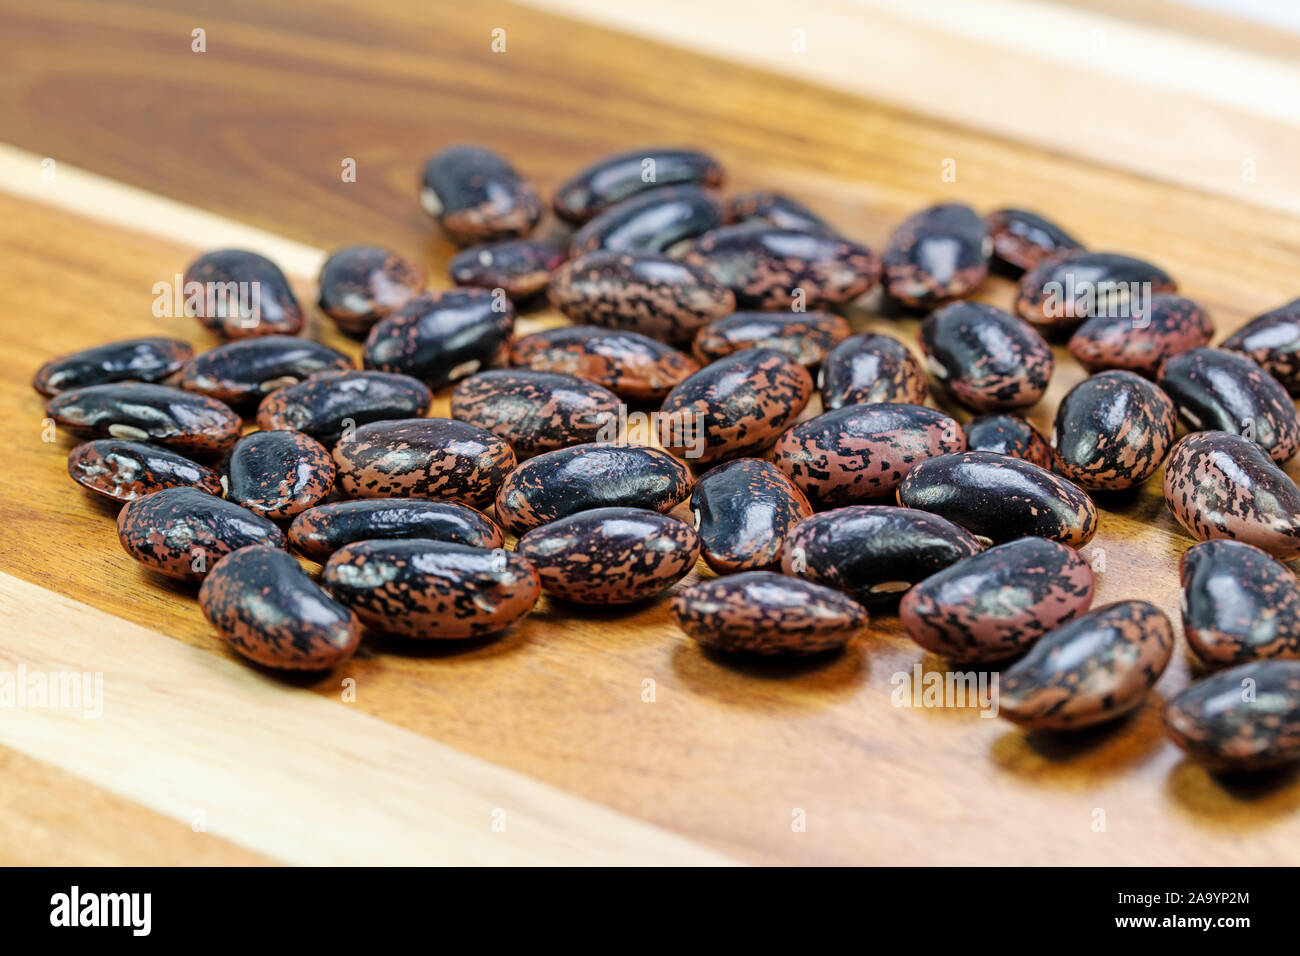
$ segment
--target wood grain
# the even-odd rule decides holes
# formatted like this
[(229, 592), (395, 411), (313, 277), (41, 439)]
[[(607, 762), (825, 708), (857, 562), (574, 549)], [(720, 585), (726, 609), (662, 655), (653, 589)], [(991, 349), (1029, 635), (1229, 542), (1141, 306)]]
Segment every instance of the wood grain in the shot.
[(192, 865), (249, 866), (271, 864), (271, 859), (211, 834), (195, 832), (191, 824), (172, 820), (131, 800), (87, 781), (82, 774), (66, 772), (39, 758), (30, 757), (8, 748), (0, 748), (0, 772), (6, 783), (0, 791), (0, 865), (97, 866), (169, 866)]
[(1211, 34), (1205, 27), (1215, 19), (1190, 17), (1189, 30), (1161, 29), (1159, 4), (1129, 0), (1124, 11), (1093, 9), (1093, 5), (1022, 0), (983, 0), (975, 7), (964, 0), (819, 0), (755, 5), (744, 0), (666, 0), (652, 5), (591, 0), (527, 0), (536, 6), (873, 98), (957, 124), (971, 126), (1107, 164), (1292, 213), (1300, 212), (1300, 168), (1291, 160), (1300, 146), (1300, 79), (1293, 36), (1256, 26), (1249, 34), (1267, 41), (1231, 42), (1244, 28)]
[[(172, 639), (0, 573), (0, 603), (6, 611), (0, 631), (0, 657), (8, 667), (55, 674), (93, 674), (102, 684), (102, 700), (88, 715), (84, 697), (77, 707), (28, 706), (0, 725), (0, 742), (81, 775), (170, 818), (167, 829), (213, 836), (258, 849), (279, 861), (301, 864), (507, 865), (568, 864), (725, 864), (729, 861), (678, 837), (463, 754), (357, 711), (345, 701), (346, 685), (335, 681), (329, 699), (271, 681), (251, 668), (188, 648)], [(56, 643), (29, 645), (31, 633), (42, 628), (59, 637)], [(201, 863), (205, 853), (192, 851), (191, 860)]]
[[(189, 322), (151, 316), (152, 283), (168, 279), (232, 224), (194, 217), (194, 210), (142, 206), (154, 192), (305, 247), (303, 262), (343, 243), (378, 240), (423, 259), (441, 281), (451, 247), (433, 231), (414, 202), (414, 181), (423, 156), (446, 141), (480, 140), (503, 149), (545, 188), (600, 151), (639, 142), (697, 142), (717, 148), (741, 187), (766, 183), (795, 192), (850, 234), (877, 245), (909, 210), (938, 197), (964, 198), (985, 209), (1010, 202), (1042, 208), (1092, 245), (1149, 256), (1171, 271), (1227, 332), (1252, 314), (1294, 297), (1300, 223), (1289, 217), (916, 118), (868, 102), (505, 5), (374, 5), (362, 16), (330, 4), (309, 20), (287, 5), (201, 7), (193, 17), (148, 6), (59, 3), (4, 11), (0, 32), (12, 49), (15, 82), (0, 92), (0, 116), (14, 143), (137, 187), (89, 196), (88, 179), (70, 171), (54, 204), (14, 178), (34, 157), (1, 152), (0, 209), (0, 321), (8, 343), (0, 388), (13, 439), (0, 464), (0, 571), (155, 633), (211, 664), (187, 663), (186, 686), (208, 695), (228, 681), (275, 699), (311, 699), (478, 758), (462, 783), (500, 766), (741, 861), (814, 863), (1297, 863), (1299, 783), (1283, 775), (1242, 790), (1186, 764), (1159, 731), (1159, 702), (1186, 684), (1189, 664), (1180, 653), (1150, 705), (1119, 727), (1066, 742), (1026, 734), (968, 709), (919, 710), (892, 706), (893, 675), (945, 666), (912, 646), (886, 614), (844, 656), (803, 666), (741, 666), (703, 654), (671, 625), (665, 600), (625, 612), (564, 611), (547, 602), (502, 640), (455, 650), (372, 640), (346, 669), (317, 685), (286, 687), (233, 661), (200, 617), (190, 588), (164, 583), (135, 565), (116, 545), (112, 510), (70, 484), (63, 470), (70, 437), (41, 441), (41, 402), (26, 382), (46, 356), (116, 337), (163, 331), (208, 347), (216, 341)], [(1176, 556), (1188, 543), (1164, 510), (1157, 478), (1136, 495), (1106, 498), (1094, 552), (1106, 552), (1098, 602), (1141, 596), (1177, 614)], [(35, 661), (103, 652), (103, 647), (30, 617), (6, 633), (2, 649)], [(914, 345), (917, 322), (882, 317), (870, 302), (849, 312), (855, 328), (888, 330)], [(1033, 419), (1045, 426), (1058, 399), (1083, 373), (1058, 350), (1060, 370)], [(513, 52), (492, 59), (485, 36), (493, 23), (508, 26)], [(210, 61), (187, 52), (190, 27), (207, 25)], [(337, 183), (337, 156), (358, 158), (359, 182)], [(1012, 285), (991, 279), (980, 298), (1007, 306)], [(318, 320), (312, 333), (355, 354), (358, 348)], [(357, 703), (337, 702), (337, 679), (357, 680)], [(939, 181), (942, 157), (958, 156), (958, 182)], [(304, 301), (313, 301), (311, 275), (293, 276)], [(1106, 810), (1107, 832), (1093, 832), (1094, 810)], [(75, 756), (75, 729), (55, 738)], [(807, 832), (791, 830), (795, 812), (806, 813)], [(664, 101), (663, 77), (673, 77), (672, 103)]]

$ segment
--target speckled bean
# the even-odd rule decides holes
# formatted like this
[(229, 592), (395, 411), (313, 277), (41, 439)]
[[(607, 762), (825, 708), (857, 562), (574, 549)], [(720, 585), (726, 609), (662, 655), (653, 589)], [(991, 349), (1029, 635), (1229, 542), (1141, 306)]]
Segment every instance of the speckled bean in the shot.
[(971, 534), (942, 517), (909, 508), (858, 505), (830, 510), (814, 515), (796, 524), (787, 535), (782, 557), (782, 572), (844, 591), (865, 604), (882, 603), (895, 599), (912, 586), (948, 566), (979, 552), (982, 546)]
[(617, 440), (620, 402), (617, 396), (605, 388), (572, 376), (521, 369), (504, 369), (482, 372), (463, 380), (456, 388), (451, 398), (451, 416), (486, 430), (508, 441), (519, 460), (560, 448), (601, 440)]
[(867, 625), (868, 613), (860, 604), (830, 588), (771, 572), (755, 571), (701, 583), (675, 594), (670, 608), (679, 627), (706, 648), (725, 653), (772, 655), (805, 655), (821, 653), (841, 648)]
[(733, 294), (701, 269), (663, 256), (600, 251), (569, 261), (552, 275), (549, 294), (553, 305), (575, 322), (637, 332), (672, 343), (682, 343), (691, 340), (699, 328), (736, 309)]
[(812, 379), (804, 367), (777, 350), (758, 348), (737, 352), (698, 371), (673, 388), (661, 407), (661, 439), (666, 450), (704, 465), (752, 454), (771, 445), (786, 426), (796, 419), (812, 395)]
[(228, 338), (237, 339), (269, 335), (296, 335), (304, 325), (304, 313), (284, 274), (277, 265), (259, 254), (244, 250), (227, 249), (205, 253), (189, 265), (183, 279), (186, 296), (185, 309), (205, 327)]
[(432, 393), (422, 382), (408, 376), (382, 372), (353, 370), (320, 372), (299, 384), (278, 389), (266, 396), (259, 405), (256, 423), (264, 430), (283, 429), (300, 431), (325, 444), (332, 445), (347, 429), (377, 421), (423, 417), (432, 401)]
[(812, 508), (804, 494), (772, 463), (758, 459), (742, 458), (711, 469), (696, 482), (689, 502), (700, 537), (703, 557), (710, 567), (719, 574), (768, 569), (778, 564), (786, 535), (793, 525), (812, 514)]
[(739, 309), (788, 310), (794, 305), (813, 310), (846, 303), (869, 291), (880, 279), (880, 259), (870, 249), (832, 234), (777, 228), (756, 221), (721, 227), (700, 237), (683, 259), (701, 269), (732, 292)]
[(807, 367), (819, 365), (837, 344), (849, 336), (850, 327), (844, 319), (834, 313), (813, 311), (796, 313), (758, 312), (736, 312), (715, 321), (697, 331), (692, 348), (694, 355), (704, 364), (717, 361), (745, 348), (771, 348), (784, 352), (793, 360)]
[(219, 497), (224, 492), (221, 477), (216, 471), (165, 449), (142, 443), (115, 439), (102, 439), (84, 443), (73, 449), (68, 458), (68, 471), (71, 477), (85, 488), (116, 501), (128, 502), (168, 487), (191, 487)]
[(1172, 400), (1158, 387), (1130, 371), (1106, 371), (1089, 377), (1067, 393), (1058, 407), (1052, 438), (1058, 472), (1086, 489), (1113, 490), (1129, 488), (1145, 482), (1162, 463), (1176, 436), (1176, 417)]
[(1021, 661), (1002, 672), (998, 697), (999, 715), (1030, 729), (1072, 730), (1110, 721), (1139, 707), (1170, 661), (1175, 643), (1172, 627), (1163, 612), (1144, 601), (1121, 601), (1093, 611), (1070, 622), (1041, 638)]
[(674, 386), (699, 369), (700, 365), (695, 359), (663, 343), (640, 334), (591, 326), (567, 326), (534, 333), (516, 340), (511, 347), (511, 364), (540, 371), (571, 375), (604, 386), (623, 398), (650, 401), (662, 400)]
[(277, 548), (253, 545), (235, 551), (218, 562), (204, 581), (197, 598), (204, 614), (234, 651), (253, 662), (276, 669), (315, 671), (336, 667), (350, 657), (359, 644), (360, 626), (355, 615), (320, 588), (292, 556)]
[(449, 146), (426, 161), (422, 177), (421, 204), (431, 218), (435, 219), (453, 241), (465, 245), (492, 240), (518, 238), (527, 235), (542, 217), (542, 203), (535, 189), (503, 158), (487, 149), (471, 145)]
[(113, 342), (58, 357), (43, 364), (35, 374), (32, 384), (36, 391), (48, 397), (75, 388), (121, 382), (159, 383), (181, 370), (194, 356), (193, 348), (187, 343), (176, 339), (161, 337), (147, 337)]
[(420, 538), (449, 542), (487, 549), (500, 548), (503, 543), (502, 533), (491, 519), (473, 508), (452, 502), (415, 499), (370, 499), (324, 504), (304, 511), (295, 517), (288, 530), (288, 540), (295, 550), (312, 560), (323, 561), (340, 548), (356, 541), (378, 539), (386, 540)]
[(932, 458), (916, 465), (898, 487), (899, 504), (936, 513), (962, 526), (986, 541), (999, 543), (1027, 536), (1040, 536), (1078, 548), (1090, 541), (1097, 529), (1097, 509), (1088, 494), (1068, 480), (1027, 461), (987, 452), (969, 452)]
[(240, 417), (225, 404), (208, 397), (165, 386), (136, 383), (117, 383), (79, 388), (60, 393), (46, 404), (46, 415), (71, 433), (88, 438), (114, 438), (155, 443), (182, 454), (204, 456), (217, 456), (228, 450), (238, 440), (242, 423)]
[(463, 288), (421, 294), (374, 326), (367, 337), (364, 352), (365, 368), (409, 375), (436, 389), (459, 380), (484, 368), (504, 363), (517, 313), (508, 298), (485, 289)]
[(899, 403), (851, 404), (793, 426), (780, 437), (774, 449), (773, 461), (818, 508), (861, 503), (891, 495), (911, 469), (923, 459), (965, 450), (965, 436), (959, 424), (944, 413), (919, 406)]
[(691, 527), (672, 517), (641, 508), (601, 508), (570, 515), (527, 532), (518, 541), (517, 552), (530, 561), (538, 573), (543, 590), (559, 598), (581, 604), (616, 605), (645, 600), (663, 591), (686, 575), (694, 567), (700, 549), (699, 537)]
[(511, 447), (498, 436), (464, 422), (439, 417), (371, 423), (357, 428), (350, 440), (340, 440), (333, 452), (340, 492), (351, 498), (417, 497), (455, 501), (481, 510), (490, 505), (499, 486), (517, 463)]
[(1199, 540), (1230, 538), (1251, 544), (1285, 560), (1300, 556), (1300, 489), (1252, 440), (1220, 431), (1192, 433), (1178, 442), (1169, 454), (1164, 473), (1164, 495), (1167, 506), (1181, 525)]
[(180, 580), (200, 580), (227, 554), (250, 545), (263, 545), (284, 549), (285, 536), (273, 522), (238, 505), (195, 488), (174, 486), (127, 503), (119, 513), (117, 525), (120, 542), (128, 554), (151, 569)]
[(321, 343), (297, 337), (276, 335), (232, 342), (196, 356), (182, 371), (180, 382), (182, 388), (239, 407), (260, 401), (263, 397), (279, 388), (296, 384), (319, 372), (334, 370), (351, 370), (355, 365), (349, 356)]
[(1228, 540), (1205, 541), (1186, 550), (1180, 561), (1183, 630), (1189, 646), (1201, 660), (1213, 666), (1227, 666), (1264, 658), (1300, 658), (1300, 586), (1291, 570), (1262, 551), (1243, 542)]
[(823, 406), (827, 411), (857, 403), (883, 403), (892, 402), (923, 405), (929, 394), (925, 373), (913, 353), (903, 344), (890, 336), (877, 334), (858, 334), (845, 339), (830, 352), (820, 370), (819, 383)]
[(505, 530), (516, 535), (571, 514), (602, 507), (632, 507), (667, 512), (686, 500), (693, 481), (686, 467), (674, 457), (660, 449), (626, 444), (585, 444), (542, 454), (523, 463), (503, 481), (496, 499), (497, 518)]
[(1005, 660), (1022, 654), (1043, 635), (1089, 609), (1094, 590), (1094, 575), (1088, 563), (1074, 550), (1057, 542), (1031, 537), (1002, 544), (947, 567), (917, 584), (904, 596), (899, 609), (900, 620), (914, 641), (925, 649), (958, 661), (983, 662)]
[(318, 282), (318, 305), (322, 312), (334, 321), (341, 330), (352, 335), (364, 335), (375, 323), (391, 314), (425, 289), (425, 277), (417, 266), (393, 251), (373, 245), (359, 245), (341, 249), (331, 255), (322, 266)]

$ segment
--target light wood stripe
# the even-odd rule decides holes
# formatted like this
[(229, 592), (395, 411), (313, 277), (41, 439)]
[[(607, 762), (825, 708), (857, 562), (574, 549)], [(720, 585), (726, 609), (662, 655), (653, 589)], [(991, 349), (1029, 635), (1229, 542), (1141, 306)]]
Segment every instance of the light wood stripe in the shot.
[[(104, 177), (61, 161), (58, 157), (47, 157), (0, 142), (0, 189), (19, 197), (58, 208), (107, 224), (210, 249), (235, 247), (257, 252), (277, 263), (287, 274), (315, 278), (327, 254), (323, 250), (279, 236), (261, 229)], [(46, 179), (47, 160), (53, 160), (53, 181)]]
[[(1030, 0), (926, 0), (909, 4), (885, 0), (813, 0), (796, 4), (753, 4), (743, 0), (660, 0), (652, 4), (602, 2), (598, 0), (524, 0), (531, 5), (875, 99), (927, 115), (1270, 208), (1300, 215), (1300, 67), (1294, 59), (1274, 57), (1195, 35), (1173, 33), (1101, 11)], [(792, 49), (795, 30), (805, 31), (806, 53)], [(1242, 176), (1246, 162), (1252, 163), (1254, 180)]]
[[(0, 719), (0, 743), (80, 777), (175, 820), (179, 835), (190, 832), (196, 810), (204, 815), (206, 832), (287, 863), (318, 865), (349, 864), (724, 864), (730, 861), (679, 836), (466, 755), (304, 689), (298, 691), (232, 660), (206, 653), (5, 574), (0, 574), (0, 672), (102, 672), (103, 716), (88, 719), (81, 710), (40, 707), (13, 708)], [(492, 829), (504, 813), (504, 833)]]

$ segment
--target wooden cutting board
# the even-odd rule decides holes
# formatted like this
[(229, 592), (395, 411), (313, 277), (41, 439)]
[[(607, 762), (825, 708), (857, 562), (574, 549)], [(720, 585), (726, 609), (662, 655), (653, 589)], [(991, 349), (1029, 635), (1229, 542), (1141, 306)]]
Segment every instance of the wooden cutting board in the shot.
[[(547, 193), (572, 170), (607, 151), (651, 143), (705, 145), (727, 162), (735, 189), (768, 186), (793, 192), (851, 236), (877, 247), (908, 212), (937, 199), (1040, 208), (1092, 245), (1153, 258), (1213, 313), (1221, 333), (1299, 293), (1300, 222), (1286, 214), (1043, 151), (800, 82), (504, 3), (324, 3), (304, 11), (288, 0), (204, 2), (183, 13), (159, 1), (56, 0), (0, 6), (0, 141), (0, 317), (6, 342), (0, 392), (10, 437), (0, 471), (0, 674), (102, 674), (101, 712), (33, 706), (0, 710), (0, 861), (31, 863), (973, 863), (1276, 864), (1300, 862), (1300, 783), (1294, 774), (1225, 782), (1186, 762), (1160, 731), (1161, 704), (1187, 684), (1192, 669), (1182, 647), (1146, 707), (1118, 726), (1065, 739), (1029, 734), (971, 709), (894, 707), (896, 676), (946, 667), (910, 643), (887, 613), (842, 656), (806, 665), (742, 664), (705, 655), (673, 626), (663, 599), (631, 611), (563, 610), (548, 601), (500, 640), (453, 648), (369, 639), (352, 663), (327, 678), (288, 681), (239, 663), (212, 634), (187, 587), (143, 571), (117, 546), (114, 509), (77, 488), (64, 473), (71, 436), (47, 433), (30, 375), (49, 355), (150, 332), (216, 345), (192, 320), (153, 318), (154, 283), (171, 282), (199, 250), (232, 243), (266, 251), (286, 267), (305, 302), (314, 301), (313, 274), (327, 250), (358, 242), (382, 242), (426, 264), (438, 287), (453, 249), (418, 208), (416, 183), (423, 158), (448, 142), (475, 141), (503, 151)], [(1101, 530), (1087, 552), (1100, 570), (1097, 603), (1143, 597), (1177, 618), (1177, 557), (1189, 543), (1162, 506), (1158, 476), (1134, 494), (1100, 497)], [(847, 311), (854, 328), (888, 331), (915, 346), (917, 322), (880, 317), (871, 301)], [(1040, 427), (1083, 372), (1062, 352), (1051, 392), (1031, 416)], [(360, 350), (317, 316), (309, 333), (354, 355)], [(979, 297), (1006, 308), (1013, 286), (993, 279)], [(560, 321), (545, 310), (527, 316), (525, 329)], [(506, 29), (507, 53), (492, 53), (494, 29)], [(956, 160), (957, 181), (941, 178), (945, 160)], [(200, 28), (207, 52), (191, 51)], [(339, 175), (354, 160), (355, 183)]]

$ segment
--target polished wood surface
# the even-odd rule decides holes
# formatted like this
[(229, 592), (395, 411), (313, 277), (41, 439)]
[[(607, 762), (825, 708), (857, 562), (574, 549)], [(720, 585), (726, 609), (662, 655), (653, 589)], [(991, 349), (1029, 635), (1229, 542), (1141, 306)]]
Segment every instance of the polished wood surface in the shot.
[[(133, 563), (116, 544), (113, 509), (74, 486), (64, 472), (70, 436), (43, 441), (41, 401), (27, 382), (45, 357), (114, 338), (162, 331), (210, 348), (216, 341), (189, 320), (152, 317), (153, 283), (171, 280), (198, 251), (236, 234), (281, 250), (304, 302), (314, 300), (311, 264), (340, 244), (380, 241), (424, 262), (439, 286), (452, 250), (415, 203), (419, 165), (448, 142), (477, 141), (502, 150), (544, 190), (602, 152), (642, 143), (696, 143), (717, 151), (742, 189), (766, 184), (795, 193), (853, 237), (878, 246), (906, 213), (939, 197), (1041, 208), (1094, 247), (1143, 254), (1166, 268), (1213, 313), (1221, 333), (1299, 293), (1300, 222), (1286, 215), (917, 117), (886, 106), (507, 4), (209, 3), (180, 13), (165, 3), (2, 3), (0, 51), (11, 67), (0, 101), (0, 193), (0, 318), (7, 342), (0, 394), (12, 432), (0, 464), (0, 662), (104, 671), (107, 729), (37, 711), (1, 713), (0, 756), (33, 788), (50, 780), (39, 825), (66, 834), (65, 846), (23, 836), (39, 824), (0, 825), (0, 859), (16, 861), (165, 862), (408, 860), (409, 846), (426, 862), (605, 862), (1293, 863), (1300, 860), (1300, 782), (1284, 773), (1245, 784), (1213, 777), (1184, 761), (1160, 730), (1159, 705), (1190, 679), (1182, 648), (1148, 705), (1120, 726), (1064, 740), (1029, 734), (972, 710), (893, 707), (894, 675), (946, 667), (911, 644), (887, 613), (842, 656), (800, 665), (741, 665), (704, 654), (672, 625), (665, 599), (625, 611), (577, 611), (548, 602), (500, 640), (459, 649), (371, 639), (345, 669), (314, 682), (286, 682), (236, 662), (212, 634), (187, 587), (164, 582)], [(1100, 497), (1101, 531), (1087, 552), (1103, 565), (1097, 602), (1144, 597), (1177, 616), (1177, 556), (1189, 543), (1162, 506), (1158, 476), (1136, 494)], [(321, 725), (316, 760), (364, 759), (400, 789), (391, 806), (295, 760), (313, 720)], [(320, 839), (330, 825), (320, 813), (299, 824), (310, 783), (328, 789), (331, 811), (365, 802), (368, 840)], [(119, 827), (76, 828), (65, 817), (87, 792), (121, 803)], [(887, 330), (914, 345), (917, 322), (881, 317), (871, 300), (847, 313), (856, 328)], [(1057, 401), (1083, 372), (1058, 349), (1060, 369), (1033, 419), (1046, 428)], [(191, 808), (210, 791), (213, 848), (192, 850)], [(1013, 285), (992, 278), (979, 297), (1006, 307)], [(288, 730), (268, 740), (245, 709), (274, 724), (282, 706)], [(546, 827), (491, 830), (494, 810)], [(310, 333), (357, 354), (319, 315)], [(191, 29), (205, 28), (208, 53), (190, 53)], [(154, 722), (171, 721), (177, 732), (133, 737)], [(507, 53), (490, 52), (494, 28), (507, 30)], [(339, 179), (343, 159), (357, 160), (357, 182)], [(56, 161), (55, 181), (39, 180), (42, 157)], [(417, 823), (422, 792), (440, 811)], [(957, 181), (941, 180), (943, 159), (956, 158)], [(386, 742), (359, 759), (369, 732)], [(346, 679), (355, 680), (355, 703), (339, 699)], [(108, 733), (108, 757), (86, 743)], [(222, 772), (205, 775), (204, 752)]]

